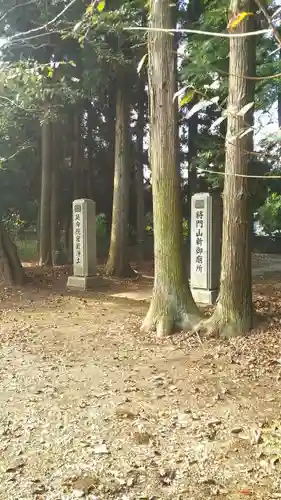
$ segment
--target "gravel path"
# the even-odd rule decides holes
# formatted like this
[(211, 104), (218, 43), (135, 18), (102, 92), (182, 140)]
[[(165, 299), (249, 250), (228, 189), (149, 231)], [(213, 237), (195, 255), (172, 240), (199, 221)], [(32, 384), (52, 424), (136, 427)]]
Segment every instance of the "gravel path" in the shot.
[[(154, 499), (187, 500), (219, 499), (238, 500), (248, 495), (255, 499), (268, 500), (281, 497), (279, 466), (260, 439), (267, 422), (280, 418), (280, 338), (279, 291), (270, 300), (270, 307), (276, 307), (268, 332), (256, 332), (250, 340), (241, 339), (226, 343), (210, 342), (201, 346), (196, 338), (178, 335), (171, 340), (156, 342), (154, 338), (139, 335), (139, 325), (147, 306), (141, 303), (90, 294), (81, 298), (46, 291), (32, 290), (13, 294), (2, 301), (0, 360), (0, 500), (67, 500), (78, 498), (101, 500), (150, 500)], [(261, 297), (263, 284), (259, 288), (259, 309), (268, 311), (269, 304)]]

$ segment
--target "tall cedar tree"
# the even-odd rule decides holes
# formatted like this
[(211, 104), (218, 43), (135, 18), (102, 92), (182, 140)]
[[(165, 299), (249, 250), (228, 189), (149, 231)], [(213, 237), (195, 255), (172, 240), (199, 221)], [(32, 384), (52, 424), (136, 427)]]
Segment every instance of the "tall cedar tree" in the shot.
[[(159, 31), (150, 31), (148, 49), (149, 59), (150, 141), (150, 157), (152, 172), (154, 236), (155, 273), (153, 295), (149, 310), (143, 324), (143, 331), (156, 330), (158, 336), (168, 335), (176, 328), (191, 328), (198, 320), (199, 312), (191, 294), (187, 279), (183, 262), (183, 252), (181, 232), (180, 180), (179, 169), (177, 165), (177, 120), (175, 109), (174, 97), (176, 86), (176, 70), (174, 44), (173, 37), (169, 34)], [(152, 0), (150, 6), (150, 28), (172, 28), (174, 17), (173, 8), (170, 0)]]
[(128, 100), (128, 93), (124, 79), (120, 78), (117, 94), (116, 111), (115, 155), (114, 188), (113, 201), (111, 234), (109, 254), (105, 271), (107, 275), (123, 277), (132, 275), (133, 271), (129, 264), (128, 245), (129, 207), (130, 169), (130, 132), (129, 128), (130, 118), (130, 106)]
[[(253, 148), (253, 141), (252, 132), (244, 134), (246, 130), (253, 126), (253, 105), (247, 113), (243, 113), (243, 108), (248, 104), (254, 101), (254, 85), (253, 80), (246, 78), (255, 74), (255, 62), (256, 52), (255, 37), (230, 37), (229, 68), (228, 117), (226, 141), (225, 179), (223, 197), (224, 212), (223, 217), (223, 234), (220, 294), (217, 306), (213, 316), (210, 321), (211, 329), (225, 338), (246, 333), (251, 329), (253, 320), (250, 237), (251, 233), (251, 223), (249, 201), (248, 171), (251, 158), (249, 153)], [(242, 12), (255, 12), (254, 0), (231, 0), (229, 11), (230, 24)], [(254, 30), (255, 19), (254, 15), (248, 15), (235, 29), (235, 33), (244, 33)]]

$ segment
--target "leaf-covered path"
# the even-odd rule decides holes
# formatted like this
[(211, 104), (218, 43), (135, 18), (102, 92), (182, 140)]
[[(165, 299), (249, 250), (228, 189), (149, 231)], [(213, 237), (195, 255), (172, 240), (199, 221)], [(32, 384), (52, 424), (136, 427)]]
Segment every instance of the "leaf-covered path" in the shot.
[[(218, 499), (237, 500), (245, 497), (268, 500), (281, 497), (279, 460), (268, 441), (272, 435), (271, 422), (276, 424), (276, 440), (281, 454), (280, 391), (281, 358), (280, 311), (281, 293), (277, 282), (265, 280), (255, 285), (256, 305), (264, 319), (262, 332), (257, 331), (248, 339), (237, 339), (230, 342), (209, 341), (201, 345), (196, 337), (181, 335), (160, 342), (139, 333), (139, 325), (147, 307), (146, 303), (113, 298), (104, 293), (79, 296), (64, 294), (65, 276), (51, 286), (47, 279), (37, 288), (28, 287), (25, 291), (7, 291), (2, 297), (0, 351), (0, 500), (63, 500), (77, 498), (127, 500), (153, 499), (194, 500)], [(143, 283), (127, 284), (127, 289), (141, 287)]]

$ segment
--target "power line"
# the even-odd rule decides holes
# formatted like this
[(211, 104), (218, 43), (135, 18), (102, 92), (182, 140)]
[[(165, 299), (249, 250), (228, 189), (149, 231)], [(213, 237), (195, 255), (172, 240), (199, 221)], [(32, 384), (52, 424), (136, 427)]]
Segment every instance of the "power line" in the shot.
[(179, 29), (162, 28), (140, 27), (134, 26), (136, 27), (126, 27), (122, 29), (129, 31), (137, 31), (156, 32), (160, 32), (172, 34), (175, 33), (185, 33), (196, 34), (206, 36), (211, 36), (223, 38), (241, 38), (251, 36), (255, 36), (263, 34), (268, 34), (272, 33), (272, 29), (266, 29), (260, 30), (244, 33), (222, 33), (205, 31), (189, 29), (183, 29), (177, 28)]
[(255, 175), (241, 174), (229, 172), (223, 172), (205, 169), (198, 167), (198, 171), (199, 175), (202, 172), (216, 175), (227, 176), (240, 177), (245, 178), (264, 179), (281, 179), (281, 175)]

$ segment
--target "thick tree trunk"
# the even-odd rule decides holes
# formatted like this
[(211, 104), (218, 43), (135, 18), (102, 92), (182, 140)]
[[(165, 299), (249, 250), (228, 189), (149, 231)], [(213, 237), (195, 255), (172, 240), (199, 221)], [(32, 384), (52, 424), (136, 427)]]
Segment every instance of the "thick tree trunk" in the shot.
[(128, 102), (126, 85), (124, 81), (120, 81), (120, 83), (117, 94), (116, 113), (115, 155), (114, 191), (113, 200), (111, 234), (109, 254), (105, 274), (123, 277), (132, 275), (133, 273), (129, 263), (128, 246), (129, 199), (130, 168), (129, 155), (129, 139), (130, 110)]
[[(173, 99), (176, 86), (174, 42), (170, 34), (153, 30), (149, 35), (149, 86), (150, 108), (150, 156), (152, 172), (153, 204), (155, 272), (153, 295), (149, 310), (142, 327), (145, 331), (156, 330), (158, 336), (169, 334), (176, 328), (188, 329), (193, 327), (199, 319), (199, 311), (192, 297), (188, 283), (183, 263), (183, 253), (181, 229), (182, 222), (180, 202), (180, 178), (176, 161), (177, 154), (176, 147), (176, 116)], [(170, 0), (151, 0), (150, 23), (150, 28), (171, 28), (173, 24), (172, 6)]]
[(27, 278), (18, 256), (16, 245), (11, 240), (2, 223), (0, 223), (0, 284), (23, 285), (27, 280)]
[(136, 205), (136, 210), (137, 248), (137, 259), (140, 264), (144, 258), (144, 248), (145, 226), (145, 218), (144, 195), (144, 187), (143, 164), (143, 143), (144, 139), (145, 113), (144, 106), (145, 108), (145, 89), (144, 80), (141, 78), (139, 86), (138, 111), (137, 132), (137, 162), (135, 170)]
[(50, 121), (46, 120), (42, 126), (42, 165), (41, 188), (40, 224), (40, 245), (39, 266), (51, 266), (52, 262), (51, 228), (51, 213), (50, 209), (51, 203), (52, 175), (52, 125)]
[[(249, 211), (248, 166), (250, 157), (247, 152), (252, 143), (252, 133), (242, 136), (243, 132), (253, 125), (253, 108), (246, 115), (241, 111), (243, 107), (254, 99), (254, 86), (252, 81), (244, 78), (245, 75), (252, 76), (255, 69), (255, 44), (254, 37), (230, 38), (230, 52), (228, 116), (226, 143), (226, 156), (225, 177), (223, 199), (224, 205), (221, 278), (220, 293), (218, 304), (211, 322), (212, 328), (223, 337), (228, 337), (247, 333), (252, 327), (253, 310), (252, 302), (251, 263), (250, 237), (251, 233)], [(242, 11), (253, 12), (254, 3), (250, 0), (230, 0), (230, 18), (236, 16)], [(253, 25), (253, 15), (249, 17), (238, 25), (236, 32), (243, 32), (252, 31)]]

